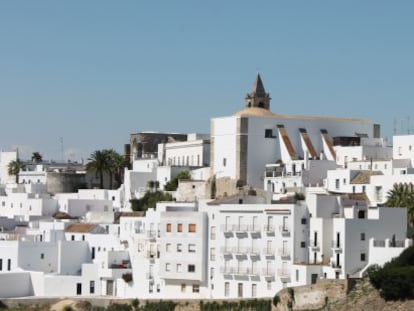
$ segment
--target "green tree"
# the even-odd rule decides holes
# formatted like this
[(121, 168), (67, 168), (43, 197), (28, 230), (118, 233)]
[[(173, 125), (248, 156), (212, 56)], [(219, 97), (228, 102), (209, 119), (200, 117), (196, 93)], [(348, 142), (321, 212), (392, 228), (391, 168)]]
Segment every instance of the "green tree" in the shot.
[(171, 194), (160, 191), (156, 191), (152, 192), (151, 191), (147, 191), (141, 199), (134, 199), (130, 200), (132, 210), (137, 211), (145, 211), (150, 208), (155, 208), (157, 202), (166, 201), (170, 201), (174, 200)]
[(125, 157), (119, 154), (119, 153), (112, 149), (110, 149), (109, 152), (111, 163), (111, 169), (113, 172), (113, 176), (118, 187), (123, 183), (124, 173), (125, 168), (129, 167), (129, 164)]
[(21, 169), (24, 169), (24, 164), (18, 159), (16, 160), (12, 160), (14, 161), (9, 162), (8, 167), (8, 174), (14, 176), (15, 176), (15, 180), (17, 184), (18, 182), (18, 175)]
[(189, 171), (182, 171), (174, 178), (168, 182), (166, 184), (164, 188), (167, 191), (176, 191), (178, 186), (178, 181), (181, 180), (191, 180), (191, 176)]
[(147, 188), (151, 191), (153, 190), (155, 186), (155, 182), (153, 180), (149, 180), (147, 183)]
[[(88, 159), (89, 162), (87, 163), (86, 167), (87, 171), (92, 171), (96, 173), (96, 176), (99, 176), (100, 186), (101, 190), (102, 189), (104, 188), (103, 181), (103, 176), (105, 171), (109, 171), (111, 163), (110, 162), (110, 158), (108, 150), (97, 150), (92, 153)], [(112, 180), (112, 176), (110, 176), (111, 178)]]
[(32, 156), (31, 158), (32, 162), (37, 163), (41, 163), (43, 159), (41, 154), (38, 152), (34, 152), (33, 151)]
[(405, 184), (399, 183), (401, 184), (395, 184), (393, 188), (388, 192), (386, 205), (390, 207), (407, 207), (407, 216), (409, 225), (414, 225), (414, 185), (410, 183), (411, 184)]

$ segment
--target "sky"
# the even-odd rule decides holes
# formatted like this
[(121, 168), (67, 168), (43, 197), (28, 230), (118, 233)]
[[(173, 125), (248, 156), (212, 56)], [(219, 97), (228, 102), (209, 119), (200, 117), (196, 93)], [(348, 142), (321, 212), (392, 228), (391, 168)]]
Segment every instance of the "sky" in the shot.
[(7, 150), (18, 147), (22, 158), (28, 158), (34, 150), (40, 152), (45, 159), (86, 160), (93, 150), (113, 148), (121, 152), (131, 133), (142, 131), (197, 132), (208, 133), (211, 118), (230, 115), (244, 107), (244, 96), (250, 91), (257, 72), (261, 74), (266, 89), (272, 96), (271, 109), (274, 113), (366, 118), (381, 124), (382, 134), (390, 140), (395, 127), (398, 133), (414, 132), (414, 1), (351, 0), (343, 1), (242, 1), (180, 1), (107, 1), (103, 0), (37, 1), (0, 1), (0, 149)]

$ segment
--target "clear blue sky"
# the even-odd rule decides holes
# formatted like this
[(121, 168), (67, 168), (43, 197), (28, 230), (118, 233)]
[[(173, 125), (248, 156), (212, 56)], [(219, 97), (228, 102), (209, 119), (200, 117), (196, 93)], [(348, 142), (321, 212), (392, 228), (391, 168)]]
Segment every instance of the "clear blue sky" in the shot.
[(407, 132), (406, 116), (411, 116), (411, 127), (414, 128), (414, 1), (222, 1), (86, 1), (82, 0), (60, 1), (13, 1), (0, 1), (0, 147), (5, 149), (18, 145), (24, 155), (37, 149), (47, 158), (60, 159), (59, 137), (63, 137), (66, 158), (76, 159), (85, 158), (95, 149), (112, 147), (120, 151), (132, 132), (144, 131), (209, 132), (209, 118), (228, 115), (242, 108), (244, 96), (250, 89), (257, 71), (261, 72), (265, 86), (272, 96), (271, 110), (277, 113), (370, 118), (382, 125), (384, 135), (391, 137), (394, 117), (398, 120), (398, 129)]

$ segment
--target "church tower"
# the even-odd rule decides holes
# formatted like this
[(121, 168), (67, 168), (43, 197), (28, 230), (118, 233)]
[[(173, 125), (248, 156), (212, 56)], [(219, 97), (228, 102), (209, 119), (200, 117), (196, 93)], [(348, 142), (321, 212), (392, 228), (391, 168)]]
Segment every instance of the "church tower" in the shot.
[(260, 74), (259, 75), (258, 73), (255, 81), (253, 85), (252, 92), (248, 93), (245, 99), (246, 105), (247, 108), (254, 107), (266, 109), (266, 110), (270, 110), (270, 94), (266, 92), (261, 79)]

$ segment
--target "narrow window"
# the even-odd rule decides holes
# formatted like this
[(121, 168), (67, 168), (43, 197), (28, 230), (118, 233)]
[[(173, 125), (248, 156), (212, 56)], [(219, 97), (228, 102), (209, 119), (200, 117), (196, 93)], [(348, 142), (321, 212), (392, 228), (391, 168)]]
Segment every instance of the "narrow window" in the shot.
[(166, 226), (166, 232), (171, 232), (172, 227), (170, 223), (169, 222)]
[(178, 225), (177, 223), (177, 232), (182, 232), (183, 228), (183, 226), (180, 222)]
[(95, 281), (90, 281), (90, 294), (94, 294), (95, 292)]
[(193, 233), (197, 232), (196, 231), (196, 224), (189, 224), (188, 227), (188, 232)]

